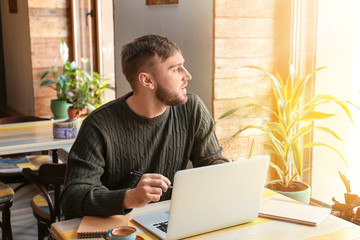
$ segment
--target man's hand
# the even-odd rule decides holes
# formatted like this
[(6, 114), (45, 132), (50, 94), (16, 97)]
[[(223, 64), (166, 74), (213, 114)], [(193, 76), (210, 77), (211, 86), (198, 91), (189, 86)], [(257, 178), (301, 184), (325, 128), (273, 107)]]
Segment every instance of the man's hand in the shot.
[(166, 192), (171, 183), (169, 179), (160, 174), (144, 174), (141, 178), (136, 188), (131, 189), (127, 191), (125, 196), (124, 203), (124, 207), (128, 209), (140, 207), (145, 205), (151, 202), (155, 202), (159, 201), (163, 193)]

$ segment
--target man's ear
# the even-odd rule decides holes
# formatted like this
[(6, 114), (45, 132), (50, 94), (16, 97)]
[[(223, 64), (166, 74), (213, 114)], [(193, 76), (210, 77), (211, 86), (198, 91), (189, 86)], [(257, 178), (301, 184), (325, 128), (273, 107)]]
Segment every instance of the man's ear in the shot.
[(145, 72), (141, 72), (138, 76), (138, 77), (140, 84), (146, 88), (148, 88), (152, 90), (155, 88), (155, 82), (151, 74)]

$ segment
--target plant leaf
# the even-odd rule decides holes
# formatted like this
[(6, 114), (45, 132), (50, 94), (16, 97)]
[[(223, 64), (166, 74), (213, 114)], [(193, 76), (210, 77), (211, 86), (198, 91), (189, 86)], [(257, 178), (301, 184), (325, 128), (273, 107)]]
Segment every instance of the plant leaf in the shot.
[(283, 182), (283, 178), (284, 174), (283, 172), (279, 167), (279, 166), (271, 162), (270, 163), (269, 165), (275, 169), (280, 177)]
[(345, 186), (347, 193), (349, 194), (351, 193), (350, 182), (346, 177), (345, 175), (344, 175), (338, 170), (340, 177), (342, 181)]
[(60, 55), (64, 66), (64, 64), (68, 61), (69, 53), (68, 55), (69, 50), (66, 43), (62, 40), (61, 39), (60, 46)]
[(236, 132), (229, 138), (228, 142), (229, 142), (235, 137), (239, 134), (248, 129), (258, 129), (264, 132), (265, 134), (267, 131), (267, 129), (265, 127), (261, 126), (260, 126), (249, 125), (241, 129)]
[[(346, 101), (340, 100), (335, 97), (331, 95), (325, 94), (320, 94), (311, 99), (306, 105), (305, 107), (308, 108), (313, 108), (321, 104), (330, 103), (335, 103), (339, 105), (345, 112), (353, 124), (353, 121), (351, 113), (349, 109), (346, 105), (345, 103), (353, 105), (353, 104), (348, 101)], [(357, 107), (356, 104), (355, 106)]]
[(348, 168), (348, 165), (346, 160), (342, 155), (341, 153), (331, 146), (324, 143), (316, 142), (309, 142), (311, 143), (304, 144), (302, 148), (304, 149), (307, 148), (317, 146), (324, 146), (331, 149), (337, 153), (342, 159)]
[(292, 107), (294, 109), (295, 109), (299, 100), (303, 93), (308, 82), (311, 78), (314, 73), (320, 70), (325, 68), (326, 67), (321, 67), (319, 68), (318, 68), (314, 71), (304, 77), (297, 83), (295, 87), (294, 94), (291, 101)]
[(244, 67), (250, 68), (257, 69), (265, 73), (271, 80), (271, 82), (273, 90), (275, 97), (278, 101), (284, 101), (285, 99), (284, 88), (284, 84), (282, 81), (282, 80), (277, 79), (276, 76), (275, 76), (264, 69), (260, 67), (252, 65), (248, 65)]
[(274, 154), (280, 158), (281, 159), (283, 159), (283, 154), (278, 151), (272, 144), (264, 143), (264, 149)]
[(314, 110), (310, 110), (308, 111), (307, 111), (299, 117), (297, 121), (309, 121), (325, 119), (335, 116), (335, 114), (331, 114), (318, 111)]
[(291, 99), (293, 94), (295, 83), (294, 75), (291, 73), (295, 72), (291, 63), (289, 63), (290, 65), (290, 70), (286, 81), (285, 88), (285, 92), (286, 98), (289, 102)]
[(241, 107), (237, 107), (232, 109), (231, 109), (220, 116), (219, 119), (222, 119), (227, 117), (233, 114), (238, 111)]
[(294, 178), (298, 175), (297, 172), (293, 174), (292, 175), (289, 179), (288, 182), (288, 184), (292, 182)]
[(46, 78), (44, 77), (50, 73), (50, 71), (46, 71), (43, 73), (42, 74), (40, 79), (42, 80), (44, 78)]
[(339, 140), (342, 141), (342, 140), (338, 135), (337, 133), (326, 127), (320, 126), (315, 126), (314, 128), (322, 131), (326, 133), (330, 134)]
[(328, 94), (320, 94), (314, 97), (310, 100), (308, 102), (306, 105), (316, 105), (314, 106), (320, 105), (318, 104), (322, 102), (326, 103), (334, 100), (336, 100), (338, 99), (333, 96)]
[(338, 100), (333, 102), (337, 104), (345, 111), (345, 112), (348, 116), (352, 123), (353, 125), (353, 120), (349, 109), (344, 103), (344, 101)]
[(293, 154), (293, 157), (292, 162), (296, 171), (300, 178), (302, 177), (303, 167), (303, 160), (298, 144), (294, 142), (294, 143), (291, 144), (291, 150)]
[(282, 124), (275, 122), (269, 122), (266, 124), (271, 131), (275, 132), (281, 136), (283, 141), (286, 141), (287, 140), (286, 131), (284, 128)]
[(271, 109), (262, 105), (254, 103), (250, 103), (243, 106), (237, 107), (234, 108), (229, 110), (220, 116), (219, 119), (222, 119), (227, 117), (235, 113), (242, 108), (253, 107), (259, 107), (267, 111), (276, 116), (276, 118), (278, 118), (278, 114)]
[(311, 124), (307, 125), (309, 126), (305, 126), (303, 127), (297, 132), (295, 134), (290, 140), (291, 143), (295, 142), (301, 137), (308, 133), (312, 130), (313, 130), (313, 126), (312, 128)]
[(48, 80), (43, 80), (45, 81), (41, 82), (40, 86), (44, 86), (48, 85), (55, 84), (55, 82), (51, 80), (47, 79)]

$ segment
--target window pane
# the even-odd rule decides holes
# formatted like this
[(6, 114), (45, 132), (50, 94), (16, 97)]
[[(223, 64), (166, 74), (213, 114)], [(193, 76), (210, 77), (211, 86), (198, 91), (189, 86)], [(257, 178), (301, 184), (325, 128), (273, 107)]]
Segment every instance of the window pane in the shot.
[[(98, 20), (99, 44), (99, 68), (100, 66), (99, 72), (103, 75), (107, 82), (115, 86), (115, 76), (114, 71), (115, 73), (114, 48), (114, 30), (113, 25), (114, 27), (113, 20), (113, 0), (97, 0), (98, 17), (99, 21)], [(106, 100), (109, 101), (115, 98), (115, 91), (108, 90), (105, 94)]]
[(97, 71), (96, 44), (95, 45), (94, 22), (93, 23), (94, 15), (93, 6), (91, 0), (73, 0), (73, 17), (74, 37), (74, 55), (75, 60), (80, 68), (89, 72)]

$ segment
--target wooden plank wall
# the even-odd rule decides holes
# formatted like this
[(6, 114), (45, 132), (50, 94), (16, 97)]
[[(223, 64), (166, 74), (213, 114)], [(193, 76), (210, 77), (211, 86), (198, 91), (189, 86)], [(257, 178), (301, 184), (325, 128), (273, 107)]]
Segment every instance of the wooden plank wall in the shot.
[[(275, 105), (269, 80), (259, 71), (242, 67), (248, 65), (257, 65), (271, 72), (275, 69), (280, 56), (278, 51), (285, 47), (278, 45), (279, 33), (285, 29), (279, 29), (279, 10), (283, 0), (214, 0), (214, 99), (213, 104), (214, 118), (216, 122), (216, 133), (220, 143), (225, 148), (224, 155), (234, 160), (242, 159), (248, 156), (252, 140), (256, 141), (254, 155), (267, 154), (263, 147), (263, 143), (267, 140), (265, 135), (261, 132), (256, 130), (248, 130), (228, 143), (229, 137), (239, 129), (250, 124), (258, 125), (272, 118), (269, 114), (260, 109), (242, 109), (233, 116), (225, 119), (219, 120), (220, 115), (232, 108), (254, 102), (274, 109)], [(287, 65), (288, 58), (284, 61)]]
[[(34, 111), (36, 116), (51, 116), (50, 104), (50, 100), (57, 97), (55, 91), (48, 87), (40, 87), (40, 79), (41, 75), (44, 71), (51, 70), (51, 66), (56, 65), (61, 68), (62, 64), (59, 52), (59, 48), (61, 39), (65, 41), (71, 50), (72, 42), (71, 37), (72, 33), (71, 24), (71, 19), (70, 0), (28, 0), (28, 4), (31, 45), (33, 87), (34, 93)], [(71, 51), (68, 56), (72, 56)]]

